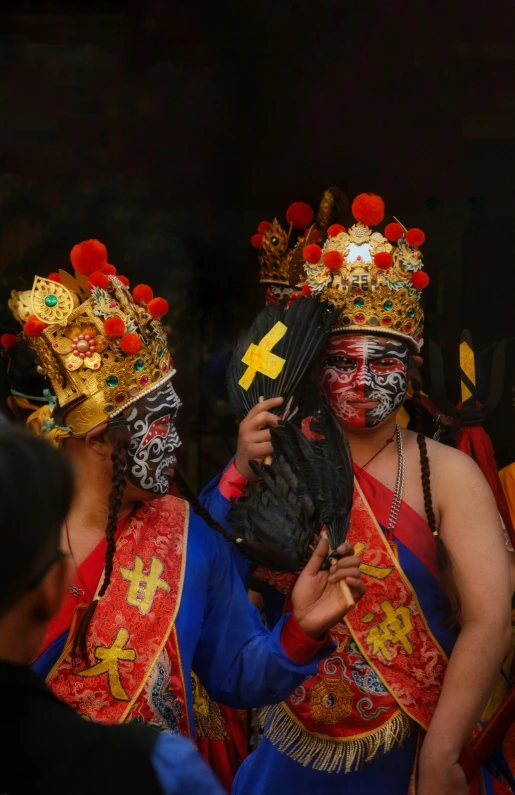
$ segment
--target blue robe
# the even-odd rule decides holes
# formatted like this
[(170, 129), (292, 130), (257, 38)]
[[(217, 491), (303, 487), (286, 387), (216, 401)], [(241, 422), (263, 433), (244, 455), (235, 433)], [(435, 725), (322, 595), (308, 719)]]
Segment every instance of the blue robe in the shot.
[[(239, 709), (279, 702), (292, 692), (305, 678), (316, 671), (318, 662), (329, 653), (330, 648), (319, 651), (320, 644), (313, 643), (314, 656), (309, 663), (301, 664), (289, 658), (282, 648), (280, 637), (286, 617), (270, 632), (264, 627), (259, 613), (249, 602), (225, 540), (206, 525), (202, 519), (191, 512), (188, 535), (186, 566), (183, 590), (175, 624), (183, 671), (193, 670), (199, 677), (212, 699)], [(68, 634), (65, 630), (35, 661), (32, 668), (42, 677), (46, 677), (61, 654)], [(193, 728), (192, 696), (190, 678), (186, 676), (185, 683), (189, 723)], [(306, 638), (308, 648), (310, 641)]]
[[(414, 764), (418, 739), (418, 731), (416, 727), (401, 746), (395, 747), (387, 753), (380, 751), (359, 770), (339, 774), (316, 770), (310, 765), (305, 767), (278, 750), (265, 736), (257, 748), (245, 761), (237, 773), (232, 791), (234, 795), (284, 795), (288, 793), (311, 795), (362, 795), (379, 792), (383, 795), (400, 795), (407, 793)], [(456, 639), (456, 631), (446, 626), (447, 606), (444, 596), (434, 576), (420, 558), (394, 535), (400, 564), (416, 593), (432, 632), (448, 656), (451, 652)], [(201, 501), (214, 517), (230, 529), (226, 519), (230, 504), (227, 494), (237, 497), (242, 484), (224, 486), (225, 497), (220, 488), (220, 477), (208, 484), (201, 496)], [(284, 610), (285, 597), (266, 583), (262, 589), (267, 626), (276, 626)], [(235, 551), (239, 559), (237, 566), (243, 581), (247, 583), (254, 566)], [(484, 776), (485, 793), (493, 793), (491, 778)], [(376, 481), (371, 484), (381, 491), (385, 488)], [(392, 499), (383, 515), (387, 517)]]

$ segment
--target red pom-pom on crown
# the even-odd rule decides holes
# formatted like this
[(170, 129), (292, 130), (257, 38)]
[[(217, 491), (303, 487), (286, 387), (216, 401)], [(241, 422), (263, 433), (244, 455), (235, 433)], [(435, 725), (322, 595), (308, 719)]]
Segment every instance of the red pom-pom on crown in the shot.
[(304, 284), (304, 285), (300, 291), (302, 296), (307, 297), (311, 295), (312, 291), (312, 287), (308, 284)]
[(8, 333), (4, 333), (0, 338), (0, 343), (3, 348), (7, 350), (14, 348), (18, 344), (18, 339), (16, 335)]
[(107, 250), (105, 245), (96, 239), (90, 239), (77, 244), (72, 249), (70, 253), (71, 264), (76, 272), (87, 276), (96, 271), (101, 271), (103, 267), (107, 264)]
[(157, 318), (161, 317), (167, 314), (169, 310), (168, 302), (164, 298), (156, 297), (151, 300), (148, 304), (147, 308), (152, 317)]
[(408, 230), (406, 234), (406, 240), (408, 244), (412, 247), (420, 247), (425, 241), (425, 234), (421, 229), (417, 228), (413, 228)]
[(117, 274), (117, 277), (122, 284), (127, 287), (131, 286), (130, 285), (129, 279), (123, 275), (119, 274)]
[(319, 262), (322, 256), (322, 250), (320, 246), (316, 243), (312, 243), (304, 247), (303, 252), (303, 256), (306, 262), (311, 264), (315, 264)]
[(301, 230), (306, 228), (313, 222), (314, 216), (314, 212), (310, 205), (304, 202), (293, 202), (288, 208), (286, 212), (286, 220), (293, 228)]
[(324, 265), (331, 270), (339, 270), (343, 264), (344, 258), (342, 254), (338, 251), (334, 250), (330, 250), (325, 253), (323, 259)]
[(43, 332), (47, 327), (47, 324), (39, 320), (36, 316), (33, 315), (29, 317), (24, 326), (24, 332), (27, 337), (32, 338), (36, 338), (41, 336)]
[(125, 322), (120, 318), (116, 316), (111, 317), (107, 318), (104, 324), (104, 332), (105, 336), (113, 338), (118, 338), (122, 337), (125, 333), (126, 329)]
[(252, 246), (256, 249), (260, 249), (262, 244), (262, 235), (258, 233), (257, 233), (253, 235), (252, 236), (250, 240)]
[(121, 338), (120, 343), (120, 347), (123, 352), (128, 355), (135, 354), (141, 350), (142, 346), (142, 341), (138, 335), (134, 333), (127, 333)]
[(144, 284), (140, 284), (135, 286), (132, 292), (133, 298), (136, 303), (143, 304), (148, 304), (153, 298), (153, 292), (152, 288), (148, 285)]
[(341, 233), (346, 232), (346, 228), (343, 225), (339, 224), (333, 224), (328, 227), (327, 232), (327, 236), (330, 238), (334, 237)]
[(269, 221), (264, 221), (260, 222), (257, 228), (258, 234), (262, 235), (270, 228), (271, 224)]
[(100, 271), (95, 271), (89, 276), (88, 283), (89, 287), (96, 287), (102, 289), (107, 289), (109, 285), (109, 281), (108, 276)]
[(102, 269), (101, 268), (102, 273), (103, 273), (109, 276), (114, 276), (118, 273), (116, 267), (109, 263), (106, 263)]
[(392, 222), (387, 224), (384, 230), (384, 235), (389, 241), (393, 243), (397, 243), (402, 236), (404, 232), (403, 228), (398, 222)]
[(53, 272), (48, 275), (47, 279), (56, 283), (61, 283), (61, 278), (58, 272)]
[(426, 272), (420, 271), (414, 272), (411, 277), (411, 283), (414, 288), (418, 290), (423, 290), (430, 284), (430, 279)]
[(383, 270), (387, 270), (391, 267), (393, 263), (393, 259), (391, 255), (387, 252), (383, 251), (384, 252), (378, 252), (374, 257), (374, 265), (378, 268)]
[(385, 207), (383, 199), (376, 194), (368, 193), (362, 193), (355, 198), (352, 204), (352, 213), (355, 219), (362, 222), (366, 225), (372, 227), (378, 225), (384, 218)]

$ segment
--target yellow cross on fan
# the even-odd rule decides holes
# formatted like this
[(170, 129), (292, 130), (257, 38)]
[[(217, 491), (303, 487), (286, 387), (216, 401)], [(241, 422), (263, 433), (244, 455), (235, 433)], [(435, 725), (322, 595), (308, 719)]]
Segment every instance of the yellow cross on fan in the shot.
[(282, 322), (278, 321), (268, 333), (263, 338), (258, 345), (251, 343), (241, 361), (248, 366), (238, 383), (243, 389), (248, 390), (258, 372), (263, 374), (272, 379), (276, 379), (283, 369), (286, 360), (270, 352), (272, 348), (281, 340), (286, 333), (288, 329)]

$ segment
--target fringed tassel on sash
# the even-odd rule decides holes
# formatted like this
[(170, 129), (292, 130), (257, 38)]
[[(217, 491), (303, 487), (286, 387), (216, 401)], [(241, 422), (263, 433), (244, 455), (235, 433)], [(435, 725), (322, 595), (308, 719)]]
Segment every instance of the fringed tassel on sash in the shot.
[(371, 760), (381, 748), (384, 754), (401, 744), (410, 734), (413, 724), (405, 713), (399, 709), (383, 726), (374, 731), (361, 737), (334, 739), (327, 737), (318, 737), (307, 732), (289, 713), (280, 703), (260, 710), (260, 721), (265, 736), (278, 750), (304, 766), (311, 765), (313, 769), (333, 773), (340, 773), (344, 765), (344, 773), (359, 769), (367, 762)]

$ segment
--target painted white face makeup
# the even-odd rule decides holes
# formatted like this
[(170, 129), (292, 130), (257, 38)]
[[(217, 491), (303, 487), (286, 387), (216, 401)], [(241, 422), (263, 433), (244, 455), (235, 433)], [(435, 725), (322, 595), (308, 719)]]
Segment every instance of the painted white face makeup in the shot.
[(408, 383), (408, 365), (409, 353), (408, 348), (403, 342), (389, 338), (363, 334), (334, 336), (329, 341), (323, 353), (321, 368), (320, 382), (330, 406), (340, 420), (356, 427), (369, 428), (377, 426), (402, 405), (407, 391)]
[(144, 396), (133, 405), (127, 418), (132, 440), (129, 448), (127, 477), (130, 482), (141, 489), (162, 495), (168, 493), (173, 476), (173, 469), (177, 461), (174, 451), (178, 449), (181, 443), (174, 422), (178, 410), (181, 403), (170, 381), (162, 389)]

